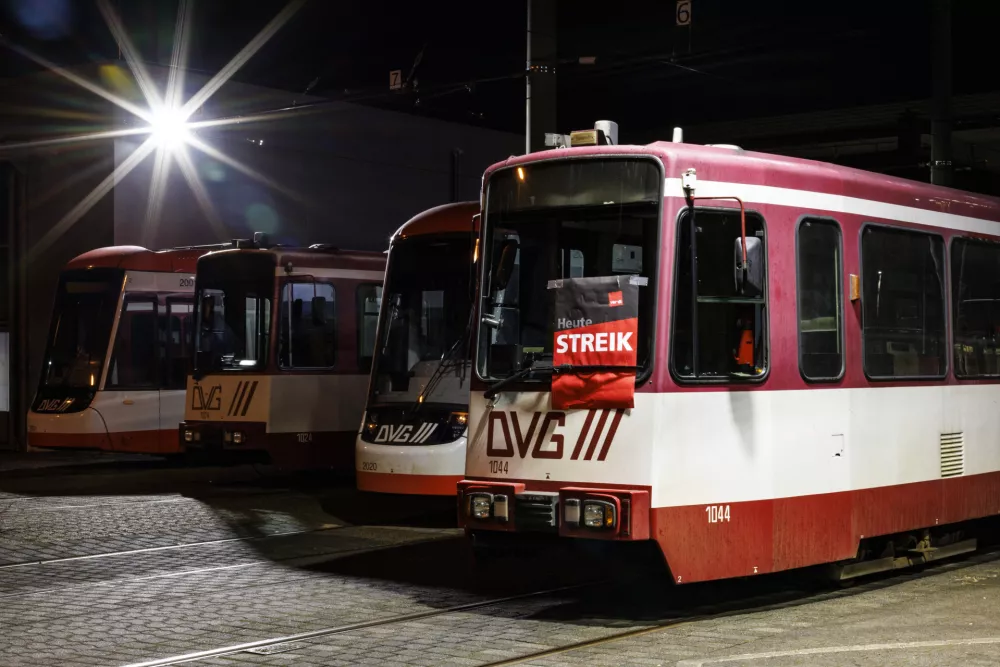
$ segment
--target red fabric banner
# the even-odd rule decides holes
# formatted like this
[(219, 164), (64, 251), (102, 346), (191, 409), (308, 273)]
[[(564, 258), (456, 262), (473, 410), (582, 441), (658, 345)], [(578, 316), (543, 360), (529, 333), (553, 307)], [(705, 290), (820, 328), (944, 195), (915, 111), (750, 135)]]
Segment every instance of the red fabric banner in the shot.
[(577, 278), (554, 281), (551, 287), (555, 292), (555, 333), (553, 365), (622, 367), (624, 369), (583, 369), (557, 373), (553, 376), (551, 397), (553, 409), (623, 409), (633, 407), (638, 340), (638, 287), (629, 275), (591, 278)]

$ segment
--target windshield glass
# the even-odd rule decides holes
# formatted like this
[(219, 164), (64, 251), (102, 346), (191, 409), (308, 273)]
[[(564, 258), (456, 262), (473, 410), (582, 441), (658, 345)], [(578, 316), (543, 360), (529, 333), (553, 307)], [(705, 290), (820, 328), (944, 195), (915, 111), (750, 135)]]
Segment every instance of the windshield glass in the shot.
[(87, 271), (65, 272), (60, 281), (42, 375), (42, 385), (49, 387), (95, 387), (99, 384), (122, 285), (123, 271), (112, 269), (95, 269)]
[[(472, 266), (472, 238), (467, 233), (401, 240), (393, 245), (383, 294), (382, 325), (373, 374), (373, 403), (414, 402), (423, 392), (425, 402), (467, 405), (469, 392), (467, 378), (469, 353), (466, 336), (471, 308), (470, 281)], [(443, 363), (445, 367), (435, 379), (433, 388), (427, 390), (428, 382)]]
[[(487, 191), (487, 218), (483, 229), (486, 252), (480, 307), (478, 371), (483, 378), (502, 378), (535, 362), (551, 363), (555, 328), (552, 293), (547, 289), (549, 281), (564, 278), (640, 275), (653, 282), (662, 174), (657, 164), (647, 159), (581, 159), (532, 164), (497, 172), (491, 177)], [(650, 362), (653, 299), (650, 287), (640, 287), (638, 364), (643, 370)]]
[(221, 370), (258, 370), (266, 364), (270, 326), (274, 278), (274, 258), (266, 254), (250, 255), (232, 254), (199, 261), (197, 294), (198, 310), (198, 343), (195, 368), (202, 371)]

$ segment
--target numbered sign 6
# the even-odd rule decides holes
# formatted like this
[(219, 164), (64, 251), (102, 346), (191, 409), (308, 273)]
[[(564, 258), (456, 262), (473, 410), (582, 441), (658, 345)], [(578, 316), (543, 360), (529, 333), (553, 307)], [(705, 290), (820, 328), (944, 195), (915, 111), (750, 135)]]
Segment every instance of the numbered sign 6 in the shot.
[(691, 22), (691, 0), (677, 0), (675, 13), (676, 23), (677, 26), (690, 26)]

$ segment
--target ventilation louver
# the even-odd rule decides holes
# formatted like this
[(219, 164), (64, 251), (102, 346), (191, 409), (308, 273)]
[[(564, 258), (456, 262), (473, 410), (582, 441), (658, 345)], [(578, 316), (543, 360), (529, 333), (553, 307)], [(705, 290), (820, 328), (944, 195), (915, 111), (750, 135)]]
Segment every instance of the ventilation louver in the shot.
[(945, 433), (940, 435), (940, 469), (942, 478), (964, 475), (964, 432), (958, 432), (956, 433)]

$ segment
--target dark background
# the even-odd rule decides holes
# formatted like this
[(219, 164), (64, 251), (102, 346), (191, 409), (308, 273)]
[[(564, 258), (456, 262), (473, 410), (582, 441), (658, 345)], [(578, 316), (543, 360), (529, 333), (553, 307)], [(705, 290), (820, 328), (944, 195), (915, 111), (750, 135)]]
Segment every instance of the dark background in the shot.
[[(590, 126), (595, 118), (613, 118), (622, 126), (623, 140), (642, 142), (661, 137), (672, 124), (689, 125), (925, 99), (931, 95), (931, 13), (929, 0), (869, 2), (694, 0), (692, 28), (674, 27), (674, 2), (558, 2), (558, 118), (561, 129)], [(474, 3), (449, 0), (430, 3), (338, 2), (312, 0), (235, 76), (238, 81), (340, 99), (350, 99), (515, 132), (522, 131), (524, 118), (525, 2)], [(7, 37), (64, 65), (117, 57), (118, 48), (94, 3), (80, 0), (5, 0), (2, 30)], [(195, 3), (189, 67), (209, 73), (216, 71), (286, 4), (281, 0), (204, 0)], [(958, 95), (996, 91), (998, 87), (994, 41), (1000, 2), (953, 2), (954, 93)], [(168, 65), (178, 2), (168, 0), (112, 0), (146, 61)], [(408, 73), (420, 54), (414, 90), (396, 94), (387, 92), (388, 71), (398, 68)], [(17, 76), (36, 67), (22, 58), (6, 55), (0, 61), (0, 75)], [(594, 66), (575, 63), (580, 56), (597, 56)]]

